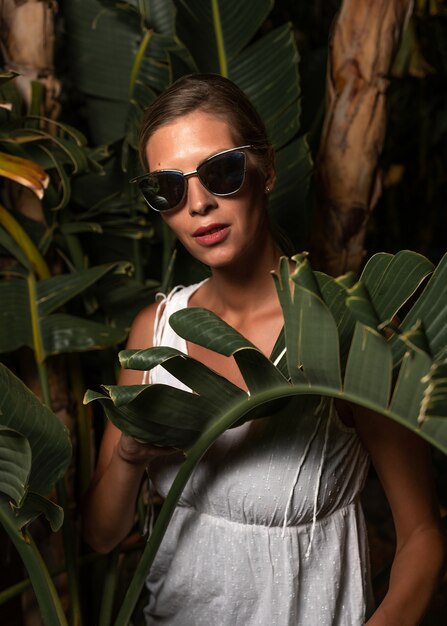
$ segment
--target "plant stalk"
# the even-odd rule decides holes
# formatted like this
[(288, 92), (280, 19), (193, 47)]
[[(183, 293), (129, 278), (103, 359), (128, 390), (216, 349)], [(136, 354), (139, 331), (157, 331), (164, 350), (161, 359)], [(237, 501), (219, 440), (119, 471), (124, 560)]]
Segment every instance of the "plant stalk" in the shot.
[(228, 77), (228, 70), (226, 54), (224, 40), (222, 30), (222, 23), (219, 9), (219, 5), (218, 0), (211, 0), (213, 23), (215, 33), (220, 73), (223, 77)]
[[(58, 502), (64, 511), (64, 521), (62, 527), (62, 533), (68, 582), (71, 612), (71, 626), (81, 626), (82, 622), (78, 577), (75, 549), (76, 542), (68, 504), (68, 499), (64, 479), (60, 479), (56, 486)], [(47, 369), (45, 361), (45, 351), (41, 334), (37, 306), (37, 295), (34, 275), (30, 273), (28, 277), (34, 351), (43, 400), (48, 408), (52, 408), (50, 388)]]
[(0, 204), (0, 223), (19, 246), (24, 253), (31, 264), (34, 270), (40, 279), (45, 279), (50, 278), (51, 274), (45, 261), (40, 252), (23, 228), (13, 217), (9, 211)]
[(118, 562), (120, 554), (120, 548), (117, 547), (108, 555), (106, 572), (103, 584), (103, 591), (101, 603), (99, 622), (99, 626), (110, 626), (112, 622), (115, 596), (118, 578)]
[[(137, 567), (116, 620), (115, 626), (128, 626), (146, 578), (184, 488), (196, 466), (207, 450), (218, 438), (222, 434), (250, 411), (274, 399), (300, 395), (322, 395), (334, 397), (343, 397), (342, 392), (337, 393), (334, 389), (320, 386), (308, 387), (310, 386), (296, 385), (283, 385), (257, 394), (248, 398), (231, 409), (203, 432), (197, 441), (186, 453), (186, 459), (180, 468), (175, 478), (160, 512)], [(370, 402), (368, 408), (374, 408)], [(367, 405), (363, 400), (363, 405)]]
[(4, 501), (0, 503), (0, 521), (17, 550), (28, 572), (39, 606), (43, 622), (45, 626), (68, 626), (66, 618), (59, 598), (50, 575), (37, 548), (29, 534), (25, 531), (21, 534), (17, 529), (11, 515), (8, 510), (8, 506)]

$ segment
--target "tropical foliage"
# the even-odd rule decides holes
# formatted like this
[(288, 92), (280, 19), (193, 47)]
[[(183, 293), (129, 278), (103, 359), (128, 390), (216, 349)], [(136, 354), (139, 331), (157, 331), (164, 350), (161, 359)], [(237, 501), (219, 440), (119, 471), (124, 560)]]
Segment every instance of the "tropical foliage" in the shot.
[(28, 527), (39, 515), (44, 515), (55, 532), (62, 526), (64, 511), (46, 497), (56, 483), (62, 479), (70, 461), (71, 447), (68, 431), (48, 408), (42, 405), (31, 391), (4, 366), (0, 363), (0, 523), (4, 528), (25, 563), (39, 602), (43, 619), (48, 624), (66, 624), (66, 619), (52, 581), (37, 549), (28, 532)]
[[(404, 251), (394, 256), (383, 252), (371, 258), (358, 281), (350, 274), (334, 279), (325, 274), (312, 272), (305, 254), (294, 257), (296, 268), (290, 275), (288, 259), (283, 258), (275, 281), (284, 317), (284, 328), (269, 359), (241, 335), (208, 310), (191, 307), (174, 313), (169, 320), (172, 327), (183, 338), (226, 356), (233, 356), (248, 388), (247, 394), (199, 362), (175, 349), (158, 347), (137, 351), (125, 351), (120, 354), (122, 366), (147, 371), (159, 364), (192, 390), (192, 394), (166, 385), (107, 386), (105, 396), (88, 391), (86, 401), (99, 400), (109, 419), (124, 432), (146, 442), (187, 448), (186, 459), (173, 484), (148, 543), (117, 623), (126, 624), (179, 496), (194, 467), (208, 448), (226, 429), (246, 421), (271, 414), (287, 397), (311, 395), (315, 402), (322, 395), (346, 400), (383, 414), (405, 425), (447, 453), (447, 255), (435, 270), (429, 260), (415, 253)], [(411, 305), (399, 324), (397, 318), (411, 299)], [(299, 411), (294, 403), (290, 419), (299, 419)]]
[[(10, 73), (4, 74), (2, 121), (2, 135), (5, 154), (0, 163), (2, 173), (16, 184), (27, 186), (43, 203), (20, 202), (10, 193), (1, 209), (0, 243), (4, 269), (1, 285), (3, 309), (0, 336), (0, 349), (15, 366), (15, 355), (31, 349), (37, 370), (40, 390), (47, 406), (52, 407), (54, 394), (51, 383), (54, 356), (67, 354), (68, 373), (59, 372), (61, 382), (65, 375), (75, 390), (82, 389), (82, 374), (73, 353), (106, 348), (124, 340), (124, 330), (140, 307), (151, 299), (162, 275), (164, 291), (171, 280), (172, 241), (157, 223), (154, 230), (147, 217), (145, 206), (138, 202), (127, 180), (137, 170), (136, 131), (144, 107), (175, 77), (189, 71), (218, 71), (229, 74), (253, 95), (266, 120), (284, 165), (283, 184), (278, 187), (277, 212), (282, 201), (292, 206), (286, 194), (303, 198), (304, 209), (311, 164), (305, 139), (295, 139), (299, 128), (299, 104), (298, 55), (290, 26), (283, 26), (250, 44), (271, 9), (273, 2), (251, 3), (241, 15), (239, 30), (232, 27), (233, 16), (216, 12), (217, 3), (210, 3), (210, 12), (203, 13), (203, 2), (192, 8), (212, 32), (205, 48), (193, 48), (198, 34), (187, 27), (181, 42), (178, 33), (189, 14), (170, 2), (124, 3), (66, 3), (64, 12), (78, 88), (84, 92), (91, 120), (89, 132), (97, 148), (88, 147), (84, 135), (71, 126), (38, 117), (43, 90), (34, 82), (30, 106), (26, 109)], [(68, 514), (63, 529), (72, 623), (82, 622), (75, 532)], [(79, 409), (74, 433), (79, 451), (80, 494), (85, 488), (91, 473), (92, 434), (86, 413)], [(111, 613), (116, 576), (105, 587), (102, 621)], [(57, 482), (58, 500), (67, 509), (69, 505), (64, 482)], [(258, 60), (261, 55), (270, 61), (262, 71)], [(211, 67), (212, 50), (219, 49)]]
[[(97, 389), (101, 381), (113, 382), (115, 347), (138, 310), (153, 299), (156, 289), (166, 292), (173, 281), (187, 283), (204, 276), (204, 269), (185, 261), (173, 263), (175, 243), (160, 221), (151, 217), (127, 181), (138, 172), (137, 130), (144, 108), (174, 79), (189, 71), (218, 72), (231, 77), (252, 97), (265, 119), (278, 152), (279, 181), (270, 208), (277, 222), (285, 228), (299, 250), (306, 247), (310, 220), (309, 191), (313, 154), (317, 154), (324, 109), (324, 83), (329, 25), (341, 2), (297, 3), (291, 0), (229, 1), (208, 0), (84, 0), (61, 3), (58, 67), (64, 79), (61, 98), (67, 123), (41, 117), (46, 90), (38, 80), (31, 81), (31, 101), (25, 106), (13, 70), (0, 74), (0, 249), (1, 277), (0, 350), (3, 360), (44, 397), (46, 409), (1, 365), (0, 370), (0, 521), (25, 562), (46, 624), (65, 624), (65, 618), (48, 572), (33, 545), (31, 520), (43, 515), (57, 528), (62, 522), (62, 511), (45, 499), (54, 484), (64, 510), (65, 563), (58, 568), (68, 571), (70, 624), (82, 624), (78, 566), (88, 559), (88, 593), (84, 596), (86, 623), (112, 624), (114, 605), (120, 602), (119, 549), (106, 560), (79, 551), (76, 521), (81, 496), (91, 476), (94, 441), (88, 410), (80, 401), (86, 384)], [(310, 270), (307, 260), (300, 256), (291, 284), (284, 264), (275, 278), (285, 315), (285, 329), (270, 360), (208, 312), (188, 310), (172, 319), (180, 335), (235, 356), (250, 390), (250, 396), (186, 356), (164, 349), (121, 356), (123, 365), (145, 369), (161, 363), (197, 392), (189, 395), (173, 389), (106, 387), (106, 394), (91, 392), (89, 398), (101, 403), (110, 419), (121, 426), (126, 411), (129, 432), (149, 441), (170, 441), (188, 448), (188, 456), (139, 567), (119, 619), (125, 624), (141, 587), (143, 571), (153, 557), (177, 497), (194, 464), (216, 436), (231, 424), (286, 408), (289, 396), (300, 393), (310, 402), (316, 393), (345, 397), (397, 419), (445, 451), (445, 263), (445, 258), (434, 271), (429, 261), (406, 251), (394, 257), (382, 254), (370, 262), (358, 284), (352, 275), (336, 279)], [(389, 131), (384, 160), (385, 193), (368, 237), (370, 249), (398, 249), (410, 245), (439, 260), (444, 250), (443, 231), (445, 172), (445, 53), (442, 3), (419, 0), (392, 72)], [(66, 378), (70, 387), (65, 409), (74, 416), (75, 465), (61, 481), (69, 458), (68, 436), (49, 410), (61, 393), (57, 385)], [(31, 584), (27, 579), (0, 593), (0, 605)], [(183, 425), (168, 423), (170, 406), (188, 416)], [(148, 419), (141, 407), (149, 397), (159, 409)], [(68, 503), (65, 482), (74, 475), (76, 479)], [(25, 372), (34, 361), (38, 384)], [(209, 410), (219, 418), (209, 425)]]
[[(137, 129), (144, 108), (171, 82), (185, 73), (196, 72), (213, 72), (228, 76), (250, 96), (263, 117), (277, 151), (278, 183), (271, 198), (270, 209), (276, 220), (294, 237), (296, 245), (304, 245), (308, 215), (306, 200), (312, 164), (305, 137), (297, 137), (300, 125), (300, 88), (298, 70), (298, 53), (290, 24), (284, 24), (253, 40), (273, 6), (273, 0), (251, 1), (243, 4), (233, 1), (220, 8), (217, 1), (178, 2), (153, 0), (142, 2), (103, 0), (85, 0), (77, 3), (70, 3), (64, 8), (76, 83), (85, 95), (91, 132), (95, 142), (103, 143), (119, 142), (120, 151), (115, 155), (128, 179), (137, 172)], [(125, 187), (125, 177), (107, 181), (111, 191)]]

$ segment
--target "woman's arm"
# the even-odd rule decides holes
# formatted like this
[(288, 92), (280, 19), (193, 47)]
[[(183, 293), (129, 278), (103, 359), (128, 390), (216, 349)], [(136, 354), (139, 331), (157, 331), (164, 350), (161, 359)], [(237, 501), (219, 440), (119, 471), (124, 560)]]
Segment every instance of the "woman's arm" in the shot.
[[(119, 429), (109, 422), (106, 427), (101, 443), (97, 465), (92, 481), (84, 499), (82, 519), (84, 539), (91, 547), (100, 552), (108, 552), (125, 538), (134, 524), (136, 502), (147, 464), (155, 457), (172, 452), (170, 449), (141, 444), (131, 437), (124, 436)], [(127, 349), (151, 347), (154, 322), (157, 305), (152, 305), (139, 314), (132, 325), (127, 345)], [(121, 370), (118, 383), (122, 385), (141, 384), (142, 372), (133, 370)]]
[(445, 534), (442, 527), (432, 477), (429, 447), (422, 439), (409, 430), (390, 419), (355, 406), (353, 416), (358, 433), (369, 453), (391, 507), (396, 533), (396, 551), (391, 571), (389, 589), (384, 599), (368, 622), (367, 626), (417, 626), (427, 608), (434, 592), (440, 583), (445, 566), (446, 552)]

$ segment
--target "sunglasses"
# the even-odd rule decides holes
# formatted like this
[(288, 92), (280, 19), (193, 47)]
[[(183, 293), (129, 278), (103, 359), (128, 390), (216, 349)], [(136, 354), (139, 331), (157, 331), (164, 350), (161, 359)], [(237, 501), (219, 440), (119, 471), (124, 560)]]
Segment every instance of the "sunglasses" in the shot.
[(252, 148), (250, 144), (222, 151), (206, 159), (198, 165), (196, 170), (185, 173), (178, 170), (162, 170), (151, 172), (135, 178), (129, 182), (137, 184), (147, 204), (154, 210), (158, 212), (164, 212), (180, 207), (184, 200), (187, 192), (187, 178), (197, 175), (203, 187), (216, 196), (229, 196), (238, 192), (244, 183), (246, 168), (246, 156), (244, 150)]

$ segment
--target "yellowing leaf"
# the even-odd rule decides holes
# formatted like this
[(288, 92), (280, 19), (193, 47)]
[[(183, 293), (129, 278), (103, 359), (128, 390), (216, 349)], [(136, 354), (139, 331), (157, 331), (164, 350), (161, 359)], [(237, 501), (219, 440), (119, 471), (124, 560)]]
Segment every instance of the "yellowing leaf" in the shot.
[(37, 164), (27, 159), (10, 155), (6, 153), (0, 152), (0, 175), (10, 179), (28, 188), (34, 192), (39, 199), (43, 199), (44, 191), (48, 185), (49, 177), (47, 173)]

